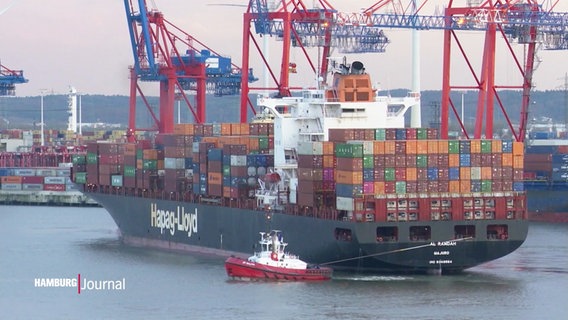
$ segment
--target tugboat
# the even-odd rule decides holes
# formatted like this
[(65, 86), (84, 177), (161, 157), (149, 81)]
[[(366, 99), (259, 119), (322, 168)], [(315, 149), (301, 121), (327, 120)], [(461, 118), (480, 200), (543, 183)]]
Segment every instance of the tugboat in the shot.
[(229, 257), (225, 262), (225, 266), (228, 276), (234, 279), (249, 280), (293, 281), (321, 281), (331, 279), (333, 270), (328, 267), (322, 267), (318, 265), (312, 265), (300, 260), (298, 256), (285, 251), (287, 244), (283, 240), (281, 231), (273, 229), (270, 233), (260, 232), (260, 245), (261, 251), (255, 253), (246, 260), (233, 256)]

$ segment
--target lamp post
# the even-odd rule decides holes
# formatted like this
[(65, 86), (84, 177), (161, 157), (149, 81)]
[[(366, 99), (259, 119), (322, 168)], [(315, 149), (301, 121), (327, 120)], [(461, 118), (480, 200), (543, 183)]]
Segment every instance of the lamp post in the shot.
[(79, 130), (79, 135), (82, 135), (82, 96), (79, 92), (78, 94), (79, 98)]
[(42, 146), (44, 146), (44, 141), (45, 143), (44, 136), (44, 94), (46, 91), (46, 89), (40, 89), (40, 133), (41, 137), (40, 144)]

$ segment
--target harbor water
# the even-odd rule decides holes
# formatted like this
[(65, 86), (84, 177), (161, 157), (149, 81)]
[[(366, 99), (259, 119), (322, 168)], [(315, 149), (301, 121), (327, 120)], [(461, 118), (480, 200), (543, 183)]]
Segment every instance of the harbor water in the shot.
[(149, 319), (153, 318), (180, 319), (457, 319), (568, 319), (568, 224), (532, 223), (527, 240), (520, 249), (505, 257), (452, 276), (334, 274), (333, 281), (313, 283), (276, 283), (232, 281), (227, 278), (223, 264), (225, 258), (161, 251), (127, 246), (121, 243), (116, 225), (103, 208), (44, 207), (36, 206), (0, 206), (0, 319)]

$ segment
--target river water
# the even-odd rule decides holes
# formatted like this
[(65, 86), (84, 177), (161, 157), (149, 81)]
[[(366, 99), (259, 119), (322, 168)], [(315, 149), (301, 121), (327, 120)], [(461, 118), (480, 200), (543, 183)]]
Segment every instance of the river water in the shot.
[[(265, 283), (232, 281), (227, 278), (221, 258), (136, 248), (121, 244), (115, 224), (103, 208), (0, 206), (0, 319), (147, 319), (159, 317), (169, 319), (437, 319), (568, 319), (568, 224), (560, 225), (535, 223), (531, 225), (527, 241), (515, 252), (503, 258), (452, 276), (429, 276), (413, 275), (395, 276), (335, 274), (333, 281), (317, 283)], [(80, 294), (75, 282), (80, 274)]]

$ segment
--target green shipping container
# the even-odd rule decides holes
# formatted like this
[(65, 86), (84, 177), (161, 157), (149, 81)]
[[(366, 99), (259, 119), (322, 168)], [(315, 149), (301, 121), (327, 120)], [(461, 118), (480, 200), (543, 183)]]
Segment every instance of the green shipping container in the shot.
[(339, 144), (335, 144), (335, 154), (337, 157), (344, 158), (362, 158), (363, 156), (363, 145), (361, 144), (355, 144), (337, 143)]
[(363, 158), (363, 168), (368, 169), (373, 169), (374, 167), (374, 155), (364, 155)]
[(85, 172), (75, 172), (74, 175), (75, 183), (84, 184), (87, 182), (87, 173)]
[(123, 183), (123, 176), (121, 175), (112, 175), (111, 178), (111, 186), (120, 187), (122, 187)]
[(419, 168), (424, 168), (428, 167), (428, 159), (427, 155), (417, 155), (416, 158), (416, 167)]
[(143, 149), (137, 149), (136, 152), (136, 159), (143, 159)]
[(394, 181), (395, 179), (395, 169), (393, 168), (386, 168), (384, 169), (385, 175), (385, 181)]
[(269, 149), (269, 141), (268, 137), (260, 137), (259, 140), (259, 149), (261, 150), (265, 150)]
[(124, 176), (127, 177), (135, 177), (136, 170), (134, 166), (125, 165), (124, 168)]
[(143, 162), (143, 169), (148, 169), (153, 170), (157, 169), (157, 160), (152, 160), (144, 159)]
[(482, 140), (481, 143), (481, 153), (492, 153), (492, 141), (490, 140)]
[(428, 139), (427, 130), (426, 128), (418, 128), (417, 131), (417, 139), (420, 140), (426, 140)]
[(87, 164), (97, 164), (98, 162), (98, 155), (96, 153), (88, 152), (87, 155)]
[(232, 176), (231, 175), (231, 166), (229, 165), (223, 165), (223, 176), (228, 177)]
[(405, 181), (397, 181), (395, 184), (395, 190), (397, 194), (403, 194), (407, 192), (406, 183)]
[(386, 131), (383, 127), (383, 129), (375, 129), (375, 140), (383, 141), (386, 140)]
[(455, 140), (449, 140), (448, 143), (448, 150), (450, 154), (459, 154), (459, 141)]
[(74, 165), (77, 164), (85, 164), (86, 162), (86, 155), (81, 155), (75, 154), (73, 155), (72, 156), (72, 162)]
[(490, 180), (482, 180), (481, 183), (481, 192), (492, 192), (492, 181)]

